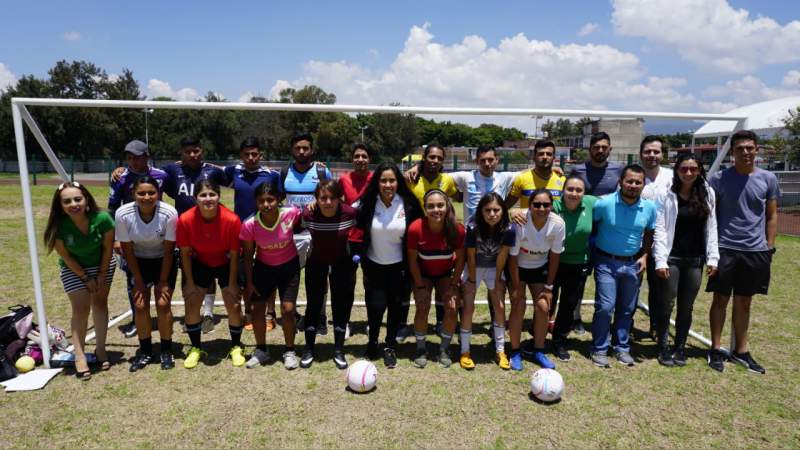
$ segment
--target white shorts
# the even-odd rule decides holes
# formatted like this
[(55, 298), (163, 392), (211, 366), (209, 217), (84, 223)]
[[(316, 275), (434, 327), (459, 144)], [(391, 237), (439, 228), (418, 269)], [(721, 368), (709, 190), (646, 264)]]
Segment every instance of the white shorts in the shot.
[[(481, 282), (485, 282), (488, 289), (495, 289), (496, 267), (476, 267), (476, 271), (475, 288), (480, 288)], [(462, 274), (462, 283), (466, 282), (468, 278), (468, 270), (465, 268)], [(504, 274), (501, 274), (501, 279), (505, 280), (504, 279)]]
[(309, 230), (304, 230), (303, 232), (294, 234), (293, 238), (299, 258), (300, 267), (303, 268), (305, 265), (307, 256), (310, 251), (311, 247), (311, 236)]

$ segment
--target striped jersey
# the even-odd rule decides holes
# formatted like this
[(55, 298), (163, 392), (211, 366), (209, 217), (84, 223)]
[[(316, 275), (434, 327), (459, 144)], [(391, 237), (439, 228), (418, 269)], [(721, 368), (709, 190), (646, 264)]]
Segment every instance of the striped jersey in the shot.
[(455, 251), (464, 247), (465, 231), (463, 224), (457, 223), (457, 237), (453, 246), (449, 246), (443, 232), (435, 233), (429, 228), (426, 218), (421, 218), (414, 221), (408, 228), (406, 244), (408, 250), (416, 250), (422, 276), (426, 278), (436, 278), (446, 275), (453, 269), (456, 260)]
[(337, 212), (333, 217), (325, 217), (318, 206), (313, 212), (305, 209), (302, 214), (302, 227), (310, 231), (312, 240), (309, 261), (317, 264), (328, 265), (333, 264), (348, 256), (348, 238), (351, 230), (355, 224), (356, 210), (348, 205), (341, 203)]

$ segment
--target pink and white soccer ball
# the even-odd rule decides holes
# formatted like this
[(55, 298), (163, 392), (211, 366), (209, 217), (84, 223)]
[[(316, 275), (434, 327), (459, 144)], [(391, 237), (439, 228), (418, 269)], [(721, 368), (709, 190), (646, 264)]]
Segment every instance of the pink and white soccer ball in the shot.
[(531, 392), (535, 397), (544, 402), (554, 402), (562, 397), (564, 389), (564, 383), (560, 374), (556, 370), (544, 368), (536, 371), (533, 375), (531, 382)]
[(376, 386), (377, 378), (377, 371), (376, 367), (372, 362), (365, 360), (358, 360), (347, 369), (346, 376), (347, 383), (350, 389), (355, 392), (362, 393), (371, 391)]

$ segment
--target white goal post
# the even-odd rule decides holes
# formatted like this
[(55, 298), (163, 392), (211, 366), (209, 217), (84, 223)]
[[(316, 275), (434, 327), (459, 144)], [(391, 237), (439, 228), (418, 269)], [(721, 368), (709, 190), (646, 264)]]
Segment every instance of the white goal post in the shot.
[[(188, 102), (120, 100), (99, 100), (32, 98), (15, 98), (11, 100), (12, 114), (17, 153), (29, 251), (38, 323), (43, 327), (47, 322), (42, 291), (38, 252), (37, 236), (35, 231), (23, 123), (25, 122), (58, 174), (65, 182), (70, 180), (68, 174), (28, 110), (27, 106), (117, 108), (136, 109), (244, 110), (363, 113), (385, 113), (426, 115), (517, 116), (626, 118), (689, 120), (707, 121), (712, 120), (735, 121), (736, 125), (731, 134), (745, 128), (747, 117), (743, 115), (633, 111), (518, 108), (415, 107), (403, 106), (344, 105), (340, 104), (327, 105), (313, 104), (218, 102)], [(45, 367), (50, 367), (50, 350), (48, 333), (42, 333), (42, 348)], [(729, 150), (729, 138), (711, 167), (710, 172), (716, 171)]]

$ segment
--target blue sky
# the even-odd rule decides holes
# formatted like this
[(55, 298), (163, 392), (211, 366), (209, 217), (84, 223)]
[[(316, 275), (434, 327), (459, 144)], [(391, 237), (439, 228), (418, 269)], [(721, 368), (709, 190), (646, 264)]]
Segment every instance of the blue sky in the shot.
[[(92, 61), (112, 74), (131, 68), (146, 96), (167, 95), (188, 100), (212, 90), (234, 101), (253, 95), (273, 96), (281, 87), (314, 83), (338, 95), (340, 103), (386, 104), (393, 101), (409, 105), (584, 108), (724, 112), (738, 106), (784, 96), (800, 95), (800, 1), (654, 0), (488, 2), (443, 0), (382, 2), (145, 2), (17, 2), (4, 6), (4, 25), (0, 29), (0, 90), (26, 73), (43, 77), (57, 59)], [(504, 119), (503, 123), (531, 126)]]

